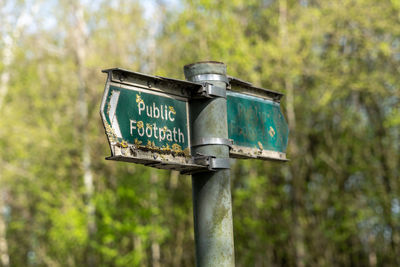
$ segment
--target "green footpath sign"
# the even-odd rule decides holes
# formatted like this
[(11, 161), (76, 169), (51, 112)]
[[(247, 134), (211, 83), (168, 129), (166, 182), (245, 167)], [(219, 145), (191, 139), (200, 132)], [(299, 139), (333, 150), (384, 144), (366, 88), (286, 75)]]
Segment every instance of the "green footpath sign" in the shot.
[(126, 88), (110, 85), (108, 91), (103, 111), (107, 122), (111, 129), (112, 137), (122, 145), (127, 144), (133, 144), (145, 146), (149, 148), (158, 149), (166, 151), (171, 150), (178, 153), (189, 149), (188, 120), (188, 112), (187, 101), (174, 98), (162, 93), (154, 92), (137, 88)]
[(174, 169), (182, 171), (205, 167), (195, 164), (190, 154), (189, 110), (188, 106), (189, 92), (200, 85), (184, 81), (174, 80), (118, 69), (104, 70), (108, 75), (100, 111), (103, 123), (108, 139), (112, 155), (107, 159), (138, 163), (164, 169)]

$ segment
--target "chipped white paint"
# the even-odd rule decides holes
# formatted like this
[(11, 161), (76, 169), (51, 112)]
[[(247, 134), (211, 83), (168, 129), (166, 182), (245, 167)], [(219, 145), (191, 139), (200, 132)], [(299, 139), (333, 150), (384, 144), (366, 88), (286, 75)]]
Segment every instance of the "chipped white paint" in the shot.
[(109, 118), (111, 123), (112, 128), (113, 128), (115, 133), (117, 137), (122, 138), (122, 136), (119, 125), (117, 119), (116, 114), (116, 110), (120, 93), (121, 92), (113, 90), (111, 95), (110, 102)]

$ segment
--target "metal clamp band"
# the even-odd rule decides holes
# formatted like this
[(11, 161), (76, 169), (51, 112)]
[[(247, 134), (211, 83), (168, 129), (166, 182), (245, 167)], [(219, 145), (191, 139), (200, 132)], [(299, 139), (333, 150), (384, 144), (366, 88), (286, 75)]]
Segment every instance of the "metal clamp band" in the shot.
[(202, 96), (211, 98), (214, 97), (219, 97), (226, 98), (226, 90), (225, 88), (216, 86), (209, 83), (204, 83), (203, 87), (200, 89), (200, 93)]
[(221, 81), (227, 83), (225, 84), (229, 84), (229, 81), (227, 77), (223, 75), (219, 74), (198, 74), (200, 75), (195, 75), (190, 78), (191, 81), (196, 82), (214, 81)]
[(194, 147), (198, 146), (211, 145), (225, 145), (229, 147), (233, 146), (232, 145), (232, 140), (224, 138), (212, 137), (203, 137), (195, 140), (193, 142), (191, 146)]
[(229, 158), (212, 158), (210, 159), (209, 170), (220, 169), (229, 169), (230, 167), (230, 162)]
[(208, 168), (208, 170), (212, 171), (218, 169), (229, 169), (230, 167), (230, 159), (228, 158), (217, 158), (213, 156), (198, 155), (194, 157), (194, 161), (195, 163), (200, 165), (207, 166)]

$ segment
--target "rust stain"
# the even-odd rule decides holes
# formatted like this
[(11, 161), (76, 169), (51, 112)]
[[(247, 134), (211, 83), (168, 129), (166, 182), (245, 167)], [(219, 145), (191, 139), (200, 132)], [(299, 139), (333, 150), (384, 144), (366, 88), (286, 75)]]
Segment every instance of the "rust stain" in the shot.
[(113, 128), (112, 128), (106, 121), (105, 126), (106, 133), (108, 137), (111, 142), (117, 142), (118, 140), (118, 139)]
[(134, 143), (137, 147), (138, 146), (142, 144), (142, 141), (140, 141), (136, 138), (135, 137)]
[(136, 97), (136, 103), (139, 103), (137, 104), (142, 103), (143, 103), (143, 100), (142, 100), (140, 95), (137, 94)]
[(271, 125), (269, 128), (269, 135), (272, 137), (274, 137), (275, 133), (275, 131), (272, 127)]
[(161, 150), (166, 151), (171, 151), (171, 149), (169, 145), (170, 144), (167, 144), (161, 148)]
[(261, 142), (259, 140), (258, 143), (259, 149), (263, 150), (263, 146)]
[(169, 110), (171, 111), (171, 114), (172, 112), (175, 116), (176, 112), (173, 106), (169, 106)]
[(183, 152), (185, 156), (186, 157), (190, 157), (191, 155), (190, 154), (190, 150), (188, 147), (184, 149)]
[(175, 144), (172, 145), (172, 150), (177, 153), (182, 152), (181, 147), (181, 146), (175, 143)]
[(139, 106), (141, 103), (144, 104), (144, 102), (141, 98), (141, 96), (137, 94), (136, 97), (136, 102), (138, 106), (139, 109)]
[(128, 147), (128, 145), (127, 141), (123, 140), (122, 141), (120, 144), (121, 147), (126, 148)]

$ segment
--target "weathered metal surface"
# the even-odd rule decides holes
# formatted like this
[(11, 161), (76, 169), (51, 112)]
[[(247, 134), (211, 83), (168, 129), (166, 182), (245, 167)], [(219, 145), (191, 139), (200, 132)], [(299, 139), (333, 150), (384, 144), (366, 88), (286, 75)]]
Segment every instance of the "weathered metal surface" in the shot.
[(122, 147), (117, 145), (112, 147), (114, 151), (113, 155), (105, 159), (112, 160), (130, 162), (134, 163), (143, 164), (143, 165), (160, 169), (174, 170), (178, 170), (184, 173), (191, 173), (196, 172), (203, 171), (208, 169), (207, 162), (204, 164), (200, 164), (192, 157), (178, 157), (172, 154), (168, 154), (156, 153), (150, 150), (139, 149), (132, 145), (128, 145), (128, 147)]
[(203, 137), (197, 140), (192, 140), (192, 147), (198, 146), (211, 145), (225, 145), (229, 147), (233, 146), (232, 145), (232, 141), (230, 139), (213, 137), (206, 137), (208, 138)]
[(154, 76), (137, 72), (133, 72), (128, 70), (118, 68), (108, 69), (102, 71), (107, 73), (111, 82), (116, 82), (118, 83), (147, 89), (181, 97), (190, 97), (193, 93), (202, 88), (200, 84), (182, 80), (158, 76)]
[(192, 91), (198, 90), (201, 86), (190, 82), (151, 76), (119, 69), (106, 70), (108, 77), (101, 106), (101, 115), (111, 149), (111, 155), (108, 159), (138, 163), (158, 168), (183, 171), (207, 169), (207, 167), (195, 164), (190, 154), (190, 138), (189, 119), (188, 98)]
[[(194, 222), (196, 249), (196, 266), (200, 267), (209, 266), (234, 266), (234, 255), (232, 213), (230, 182), (230, 169), (222, 169), (211, 172), (205, 172), (192, 175), (193, 201)], [(219, 165), (224, 168), (228, 168), (229, 148), (225, 143), (220, 144), (215, 138), (226, 140), (228, 136), (227, 124), (226, 99), (222, 97), (214, 97), (216, 98), (196, 99), (192, 99), (190, 105), (190, 117), (192, 128), (192, 135), (191, 137), (195, 144), (203, 144), (192, 148), (192, 155), (197, 155), (214, 156), (216, 160), (215, 164)], [(185, 66), (184, 70), (186, 79), (201, 82), (208, 82), (220, 88), (226, 89), (225, 79), (219, 79), (221, 76), (226, 77), (226, 67), (224, 64), (215, 62), (204, 62)], [(199, 80), (199, 78), (207, 78), (213, 80)]]
[(227, 91), (228, 129), (229, 138), (234, 142), (230, 151), (230, 156), (236, 158), (257, 158), (262, 159), (286, 161), (286, 151), (289, 131), (288, 126), (280, 108), (280, 99), (283, 94), (260, 88), (254, 87), (249, 83), (242, 81), (231, 79), (231, 91)]
[[(194, 105), (205, 102), (204, 97), (211, 98), (227, 97), (229, 139), (234, 140), (230, 150), (230, 156), (236, 158), (253, 158), (279, 160), (286, 160), (286, 151), (288, 131), (286, 122), (280, 110), (281, 93), (256, 87), (249, 83), (233, 77), (224, 78), (225, 76), (218, 73), (202, 73), (196, 69), (192, 77), (196, 82), (186, 81), (144, 74), (116, 68), (103, 71), (108, 74), (105, 92), (103, 97), (101, 114), (109, 141), (112, 154), (109, 159), (132, 161), (142, 163), (141, 157), (115, 155), (116, 146), (151, 152), (153, 157), (162, 160), (167, 155), (173, 155), (172, 159), (167, 159), (168, 166), (159, 165), (169, 169), (171, 164), (176, 164), (176, 170), (190, 172), (187, 167), (182, 167), (190, 164), (188, 159), (190, 155), (190, 137), (188, 106), (190, 100)], [(221, 93), (225, 87), (229, 80), (229, 91)], [(199, 133), (195, 132), (192, 139), (196, 140)], [(199, 81), (199, 77), (213, 79)], [(215, 115), (221, 120), (220, 114), (217, 110)], [(211, 139), (216, 136), (206, 136)]]
[(245, 94), (263, 98), (273, 100), (279, 102), (283, 95), (282, 93), (267, 89), (254, 86), (249, 82), (230, 76), (228, 77), (229, 81), (229, 87), (226, 89), (231, 90), (237, 92), (243, 93)]

